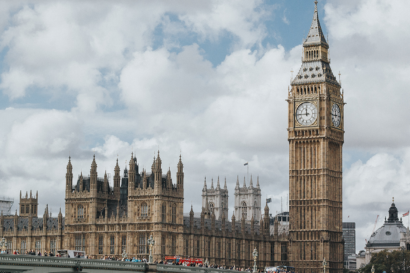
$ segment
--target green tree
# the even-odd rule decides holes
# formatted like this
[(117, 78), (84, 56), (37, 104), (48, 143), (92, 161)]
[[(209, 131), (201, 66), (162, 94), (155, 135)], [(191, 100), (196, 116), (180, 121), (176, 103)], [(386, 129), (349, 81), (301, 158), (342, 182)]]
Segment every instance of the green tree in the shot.
[(372, 254), (371, 262), (359, 270), (360, 273), (371, 273), (372, 266), (374, 265), (375, 273), (383, 273), (384, 270), (387, 273), (410, 273), (410, 251), (402, 249), (403, 250), (390, 252), (386, 250), (376, 253)]

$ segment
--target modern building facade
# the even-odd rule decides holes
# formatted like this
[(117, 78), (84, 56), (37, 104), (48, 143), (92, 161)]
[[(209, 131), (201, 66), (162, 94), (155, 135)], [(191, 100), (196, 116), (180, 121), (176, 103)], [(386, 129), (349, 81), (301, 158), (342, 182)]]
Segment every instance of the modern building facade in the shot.
[(335, 77), (330, 66), (329, 47), (320, 25), (316, 1), (316, 5), (312, 22), (308, 35), (303, 44), (302, 66), (292, 82), (288, 94), (288, 118), (289, 161), (289, 202), (290, 226), (289, 230), (291, 255), (289, 260), (299, 273), (318, 272), (323, 270), (322, 260), (327, 260), (329, 272), (343, 272), (342, 202), (342, 149), (344, 141), (344, 100), (340, 82)]
[[(356, 237), (355, 228), (355, 222), (343, 222), (343, 229), (344, 249), (344, 267), (350, 269), (349, 266), (349, 260), (351, 265), (352, 263), (352, 259), (351, 255), (356, 255), (355, 241)], [(354, 269), (356, 269), (356, 265), (354, 262)]]

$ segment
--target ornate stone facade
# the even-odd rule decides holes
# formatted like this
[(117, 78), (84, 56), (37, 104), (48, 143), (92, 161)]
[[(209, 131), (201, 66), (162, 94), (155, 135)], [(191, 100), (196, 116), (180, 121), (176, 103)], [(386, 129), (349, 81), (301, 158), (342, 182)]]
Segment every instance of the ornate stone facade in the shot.
[(244, 218), (246, 223), (250, 223), (254, 220), (257, 224), (261, 219), (261, 191), (259, 182), (259, 178), (257, 178), (257, 183), (255, 188), (253, 182), (252, 176), (251, 175), (250, 183), (249, 187), (246, 186), (246, 182), (245, 177), (241, 188), (239, 185), (239, 177), (237, 180), (235, 190), (235, 204), (234, 209), (235, 217), (239, 219)]
[(217, 220), (222, 220), (222, 214), (224, 214), (226, 219), (228, 216), (228, 191), (226, 182), (226, 178), (223, 186), (225, 187), (221, 188), (219, 178), (218, 176), (217, 185), (215, 189), (214, 187), (212, 178), (211, 182), (211, 186), (208, 190), (206, 181), (206, 177), (204, 181), (204, 187), (202, 191), (202, 208), (208, 207), (208, 213), (206, 217), (210, 216), (210, 213), (214, 212)]
[[(120, 256), (125, 250), (131, 257), (148, 258), (148, 237), (152, 234), (156, 243), (153, 248), (154, 259), (161, 260), (167, 255), (187, 256), (208, 259), (210, 263), (251, 267), (253, 262), (251, 253), (255, 247), (260, 254), (259, 266), (287, 264), (288, 242), (287, 234), (279, 234), (277, 228), (271, 235), (269, 228), (269, 208), (265, 207), (264, 216), (259, 225), (254, 222), (247, 224), (245, 218), (236, 221), (234, 214), (230, 223), (226, 218), (225, 213), (220, 214), (220, 220), (216, 220), (216, 210), (209, 211), (209, 206), (203, 208), (200, 218), (195, 218), (192, 209), (189, 217), (183, 217), (184, 187), (184, 174), (181, 156), (177, 165), (176, 183), (173, 183), (170, 169), (164, 176), (162, 172), (162, 163), (159, 153), (152, 163), (150, 174), (145, 169), (140, 172), (136, 157), (131, 156), (128, 167), (121, 178), (117, 159), (111, 186), (107, 174), (98, 178), (96, 158), (93, 158), (89, 176), (84, 176), (81, 172), (75, 184), (73, 178), (73, 166), (70, 158), (67, 166), (66, 179), (66, 187), (65, 218), (60, 212), (57, 218), (51, 218), (47, 208), (42, 218), (36, 218), (29, 209), (30, 215), (0, 216), (0, 237), (5, 236), (9, 243), (10, 252), (17, 248), (21, 252), (31, 249), (42, 252), (63, 249), (71, 249), (82, 250), (93, 256), (107, 255)], [(38, 197), (30, 199), (33, 207), (38, 201)], [(25, 198), (21, 198), (20, 204), (26, 204)], [(227, 193), (226, 185), (220, 190)]]
[(289, 171), (290, 225), (289, 230), (291, 254), (290, 262), (299, 273), (323, 271), (323, 259), (327, 260), (329, 272), (343, 272), (342, 209), (342, 148), (344, 141), (344, 102), (340, 84), (332, 73), (328, 52), (329, 46), (324, 36), (320, 25), (316, 0), (316, 5), (313, 19), (309, 33), (303, 44), (304, 49), (302, 66), (296, 77), (292, 82), (288, 97), (288, 109)]

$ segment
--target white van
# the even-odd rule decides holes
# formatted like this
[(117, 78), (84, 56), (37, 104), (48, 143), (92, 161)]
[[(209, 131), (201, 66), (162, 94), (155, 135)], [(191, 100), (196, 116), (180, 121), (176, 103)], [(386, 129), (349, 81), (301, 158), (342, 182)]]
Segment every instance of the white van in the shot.
[(85, 251), (69, 250), (57, 250), (57, 254), (58, 253), (60, 257), (71, 258), (85, 258)]

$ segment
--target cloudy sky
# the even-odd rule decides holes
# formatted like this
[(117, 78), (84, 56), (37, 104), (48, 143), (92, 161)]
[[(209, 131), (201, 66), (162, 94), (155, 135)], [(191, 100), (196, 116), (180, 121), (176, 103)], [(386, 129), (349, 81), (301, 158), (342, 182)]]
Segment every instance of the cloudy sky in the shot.
[[(75, 177), (82, 172), (88, 175), (93, 153), (96, 157), (100, 176), (105, 171), (112, 174), (117, 154), (122, 170), (134, 151), (141, 167), (150, 167), (155, 151), (160, 150), (164, 171), (170, 167), (175, 180), (176, 165), (181, 151), (185, 169), (185, 212), (193, 205), (195, 211), (200, 211), (200, 198), (204, 177), (208, 180), (226, 177), (230, 194), (230, 206), (233, 206), (233, 190), (238, 174), (242, 182), (246, 171), (245, 162), (249, 162), (249, 172), (255, 177), (259, 175), (264, 199), (268, 196), (275, 200), (270, 207), (273, 213), (281, 210), (281, 197), (285, 210), (288, 188), (287, 105), (285, 101), (292, 70), (297, 71), (301, 63), (302, 41), (309, 29), (314, 9), (313, 1), (260, 0), (190, 1), (101, 1), (96, 5), (94, 1), (0, 1), (0, 178), (1, 194), (18, 200), (19, 191), (39, 191), (41, 214), (47, 202), (55, 214), (64, 205), (65, 167), (71, 154)], [(410, 8), (410, 2), (405, 0), (321, 0), (319, 6), (322, 26), (329, 38), (332, 70), (342, 73), (342, 83), (345, 93), (344, 195), (344, 220), (357, 222), (357, 251), (364, 248), (364, 239), (370, 236), (376, 216), (380, 215), (379, 227), (386, 216), (393, 196), (401, 214), (409, 209), (410, 148), (408, 138), (410, 134), (409, 117), (410, 55), (408, 51), (410, 18), (407, 13)]]

